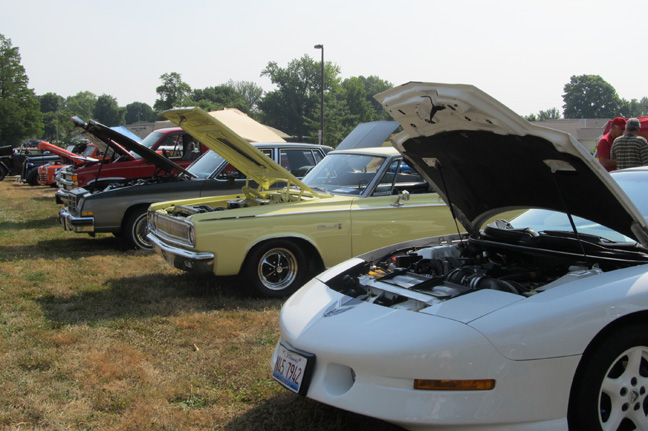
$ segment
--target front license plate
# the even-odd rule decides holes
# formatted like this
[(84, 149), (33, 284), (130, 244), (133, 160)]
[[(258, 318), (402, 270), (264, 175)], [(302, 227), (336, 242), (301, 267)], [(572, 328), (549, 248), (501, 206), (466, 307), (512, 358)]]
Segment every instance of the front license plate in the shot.
[(298, 352), (293, 349), (286, 348), (283, 344), (279, 344), (276, 360), (272, 376), (276, 380), (281, 384), (293, 392), (301, 394), (305, 394), (310, 376), (309, 372), (312, 368), (315, 357), (304, 352)]

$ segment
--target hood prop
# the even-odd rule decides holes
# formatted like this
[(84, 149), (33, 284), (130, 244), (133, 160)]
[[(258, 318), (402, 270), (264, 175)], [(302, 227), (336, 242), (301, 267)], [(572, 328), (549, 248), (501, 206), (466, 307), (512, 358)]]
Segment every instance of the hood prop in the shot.
[[(104, 152), (103, 157), (101, 161), (97, 170), (97, 173), (95, 177), (95, 184), (98, 182), (103, 166), (107, 158), (108, 153), (112, 148), (109, 146), (107, 146), (105, 151)], [(114, 149), (113, 152), (114, 154)]]
[(589, 263), (589, 259), (581, 237), (577, 229), (574, 221), (572, 215), (571, 211), (568, 206), (565, 198), (556, 175), (562, 171), (552, 168), (552, 177), (554, 181), (555, 187), (559, 196), (562, 205), (571, 225), (573, 231), (577, 240), (585, 261)]
[(455, 224), (456, 230), (460, 238), (462, 238), (461, 231), (458, 225), (457, 218), (455, 212), (452, 198), (449, 193), (448, 190), (443, 172), (444, 171), (443, 167), (441, 163), (438, 159), (434, 159), (434, 166), (437, 168), (440, 175), (445, 196), (447, 200), (447, 204), (449, 208)]

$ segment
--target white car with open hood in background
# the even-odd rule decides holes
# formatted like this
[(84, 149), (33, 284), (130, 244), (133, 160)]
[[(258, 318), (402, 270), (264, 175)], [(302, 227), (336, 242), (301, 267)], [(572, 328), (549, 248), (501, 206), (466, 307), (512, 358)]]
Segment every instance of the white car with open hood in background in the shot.
[[(404, 129), (393, 141), (406, 160), (430, 181), (468, 233), (410, 241), (379, 249), (346, 261), (318, 275), (286, 300), (280, 315), (281, 336), (272, 359), (273, 377), (288, 389), (333, 406), (382, 419), (413, 430), (648, 430), (648, 202), (648, 167), (607, 173), (585, 148), (568, 134), (531, 124), (477, 88), (465, 85), (410, 83), (375, 96)], [(529, 210), (509, 221), (486, 222), (506, 210)]]

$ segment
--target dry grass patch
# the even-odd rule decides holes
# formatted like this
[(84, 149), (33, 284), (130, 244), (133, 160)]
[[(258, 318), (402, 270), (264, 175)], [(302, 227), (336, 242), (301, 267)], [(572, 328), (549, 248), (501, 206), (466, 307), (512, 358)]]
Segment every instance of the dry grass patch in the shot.
[(219, 280), (187, 274), (171, 268), (155, 254), (129, 249), (111, 235), (99, 234), (95, 238), (62, 230), (57, 221), (58, 206), (54, 202), (54, 190), (48, 187), (29, 187), (6, 181), (0, 182), (0, 386), (4, 392), (0, 404), (0, 431), (125, 430), (260, 430), (398, 430), (386, 423), (335, 409), (288, 393), (271, 379), (269, 361), (279, 334), (277, 320), (282, 301), (246, 297), (237, 289), (236, 280)]

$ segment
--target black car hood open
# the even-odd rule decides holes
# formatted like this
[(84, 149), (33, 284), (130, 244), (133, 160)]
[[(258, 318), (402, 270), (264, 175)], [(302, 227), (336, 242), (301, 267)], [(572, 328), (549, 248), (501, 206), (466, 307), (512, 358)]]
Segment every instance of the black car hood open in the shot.
[(476, 234), (486, 220), (505, 211), (518, 209), (541, 208), (569, 213), (599, 223), (636, 240), (644, 246), (648, 245), (648, 225), (642, 215), (618, 185), (592, 155), (580, 143), (567, 133), (538, 126), (528, 122), (499, 102), (475, 87), (467, 85), (420, 83), (412, 82), (379, 94), (375, 97), (405, 130), (392, 139), (394, 145), (435, 187), (441, 196), (451, 207), (456, 217), (471, 234)]
[(85, 132), (90, 134), (99, 139), (122, 155), (124, 149), (137, 154), (147, 161), (154, 164), (159, 168), (169, 173), (180, 172), (191, 177), (195, 176), (174, 162), (143, 145), (116, 131), (100, 123), (91, 120), (87, 124), (77, 117), (73, 117), (72, 120), (76, 126), (81, 127)]

